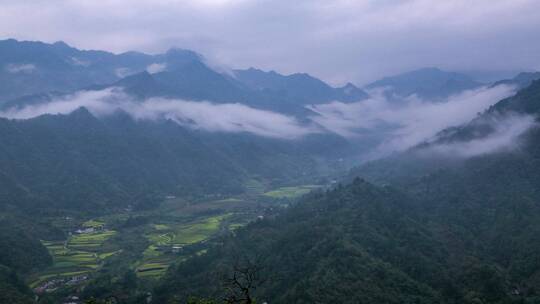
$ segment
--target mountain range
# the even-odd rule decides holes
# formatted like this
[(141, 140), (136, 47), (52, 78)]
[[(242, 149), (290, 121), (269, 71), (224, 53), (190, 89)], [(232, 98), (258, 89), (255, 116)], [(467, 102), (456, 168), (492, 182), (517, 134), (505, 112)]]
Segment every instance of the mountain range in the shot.
[(26, 100), (35, 100), (49, 92), (69, 93), (81, 89), (94, 89), (115, 86), (121, 87), (138, 98), (146, 98), (158, 96), (191, 100), (205, 100), (215, 102), (240, 102), (261, 108), (272, 109), (287, 112), (301, 111), (305, 104), (328, 102), (333, 100), (348, 101), (356, 101), (367, 98), (367, 94), (350, 83), (342, 88), (335, 88), (307, 74), (295, 74), (286, 76), (273, 72), (265, 72), (253, 69), (233, 71), (232, 75), (219, 73), (207, 65), (201, 55), (188, 50), (172, 49), (163, 54), (151, 55), (134, 52), (123, 53), (118, 55), (102, 51), (83, 51), (70, 47), (62, 42), (47, 44), (39, 42), (21, 42), (11, 39), (0, 41), (0, 59), (2, 87), (0, 87), (0, 99), (9, 106), (24, 104)]
[(393, 76), (387, 77), (369, 84), (365, 87), (372, 90), (375, 89), (385, 90), (385, 95), (391, 99), (407, 97), (414, 95), (422, 99), (431, 100), (439, 100), (464, 91), (474, 89), (482, 86), (483, 84), (472, 79), (466, 75), (453, 72), (446, 72), (436, 68), (425, 68)]
[[(231, 193), (242, 191), (244, 184), (255, 176), (262, 182), (294, 180), (306, 176), (322, 176), (335, 171), (327, 165), (343, 158), (354, 161), (364, 150), (369, 150), (379, 139), (360, 138), (352, 140), (337, 134), (317, 131), (298, 140), (261, 137), (249, 132), (232, 133), (208, 132), (179, 125), (169, 118), (162, 121), (142, 121), (120, 110), (110, 116), (102, 117), (83, 108), (63, 115), (47, 115), (25, 120), (0, 119), (2, 147), (0, 177), (4, 206), (40, 202), (47, 205), (53, 203), (65, 207), (84, 194), (88, 207), (96, 204), (117, 206), (112, 201), (123, 201), (125, 205), (143, 192), (176, 193), (192, 193), (209, 191), (213, 193)], [(100, 51), (80, 51), (61, 42), (52, 44), (6, 40), (0, 42), (4, 77), (9, 81), (2, 84), (9, 95), (20, 96), (3, 103), (3, 109), (22, 109), (26, 106), (47, 104), (55, 100), (68, 100), (77, 91), (95, 92), (120, 87), (129, 97), (141, 102), (153, 98), (164, 98), (211, 102), (216, 104), (233, 102), (297, 117), (300, 122), (312, 123), (308, 118), (315, 113), (305, 106), (332, 102), (357, 103), (370, 97), (364, 91), (350, 83), (340, 88), (335, 88), (307, 74), (282, 75), (273, 71), (267, 72), (255, 69), (234, 70), (229, 74), (219, 73), (207, 65), (201, 55), (183, 49), (172, 49), (164, 54), (153, 55), (131, 52), (117, 55)], [(463, 75), (430, 68), (385, 78), (366, 87), (370, 89), (392, 86), (395, 94), (412, 94), (429, 97), (429, 91), (452, 94), (481, 85)], [(501, 81), (493, 85), (512, 84), (522, 88), (540, 75), (531, 73), (519, 75), (513, 79)], [(36, 88), (20, 91), (9, 80), (35, 84)], [(33, 69), (26, 71), (9, 69), (19, 65), (32, 65)], [(119, 75), (118, 69), (131, 72)], [(88, 184), (102, 186), (88, 188)]]
[[(167, 228), (164, 224), (127, 225), (154, 216), (165, 198), (186, 200), (195, 210), (200, 202), (228, 203), (244, 199), (252, 205), (269, 204), (254, 220), (239, 230), (219, 227), (220, 237), (195, 243), (197, 254), (174, 262), (161, 280), (122, 292), (121, 303), (147, 303), (150, 290), (153, 303), (184, 303), (193, 296), (203, 299), (199, 303), (215, 303), (227, 296), (222, 274), (231, 273), (240, 258), (258, 262), (262, 281), (252, 292), (258, 302), (281, 303), (538, 303), (540, 299), (540, 233), (540, 134), (537, 121), (540, 110), (540, 73), (529, 72), (492, 83), (480, 83), (464, 74), (426, 68), (381, 79), (361, 88), (350, 83), (336, 88), (306, 73), (286, 75), (254, 68), (222, 72), (212, 67), (199, 53), (176, 48), (155, 56), (136, 52), (118, 53), (79, 50), (61, 42), (51, 43), (0, 40), (0, 249), (0, 303), (32, 303), (32, 294), (22, 277), (56, 262), (40, 240), (63, 240), (72, 231), (57, 222), (71, 221), (71, 214), (86, 218), (123, 214), (112, 221), (120, 234), (113, 240), (127, 246), (117, 252), (143, 246), (142, 250), (130, 252), (139, 261), (150, 253), (151, 231)], [(127, 275), (120, 279), (104, 272), (96, 275), (91, 287), (81, 291), (90, 296), (116, 294), (115, 284), (135, 281), (133, 260), (125, 260)], [(272, 199), (265, 191), (293, 185), (308, 185), (318, 189), (299, 199)], [(381, 151), (385, 144), (403, 143), (407, 143), (385, 155)], [(179, 220), (159, 210), (160, 219)], [(215, 210), (197, 210), (206, 216)], [(453, 117), (442, 125), (443, 115)], [(138, 217), (125, 216), (135, 211)]]

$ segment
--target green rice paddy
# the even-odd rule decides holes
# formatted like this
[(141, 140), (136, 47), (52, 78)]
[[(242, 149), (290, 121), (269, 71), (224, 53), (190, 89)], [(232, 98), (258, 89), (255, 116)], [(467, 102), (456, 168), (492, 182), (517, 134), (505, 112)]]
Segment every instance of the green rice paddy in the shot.
[(81, 225), (85, 228), (100, 228), (104, 226), (105, 224), (104, 222), (96, 220), (90, 220), (85, 222)]
[(288, 199), (296, 198), (300, 197), (306, 194), (315, 189), (320, 188), (320, 186), (316, 185), (302, 185), (304, 186), (287, 187), (283, 187), (264, 193), (264, 195), (269, 197), (281, 199), (279, 198), (290, 198)]
[(180, 247), (201, 242), (206, 240), (219, 231), (222, 221), (232, 215), (230, 214), (224, 214), (193, 222), (188, 224), (174, 225), (157, 224), (153, 225), (154, 231), (146, 236), (152, 244), (143, 252), (143, 258), (136, 267), (138, 276), (142, 278), (154, 278), (163, 275), (171, 264), (177, 259), (177, 255), (171, 253), (172, 246), (176, 246)]
[(67, 277), (90, 273), (98, 269), (105, 259), (119, 252), (120, 251), (105, 252), (101, 252), (102, 244), (117, 233), (114, 231), (99, 231), (93, 233), (73, 235), (67, 241), (42, 241), (43, 245), (46, 247), (53, 258), (53, 265), (42, 272), (35, 275), (30, 285), (34, 287), (47, 280), (53, 278)]

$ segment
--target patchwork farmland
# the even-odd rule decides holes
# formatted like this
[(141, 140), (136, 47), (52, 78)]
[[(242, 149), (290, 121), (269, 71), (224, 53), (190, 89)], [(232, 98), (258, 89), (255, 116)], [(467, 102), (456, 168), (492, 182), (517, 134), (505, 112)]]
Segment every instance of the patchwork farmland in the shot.
[[(54, 279), (66, 278), (88, 274), (98, 269), (102, 264), (104, 260), (118, 252), (119, 251), (106, 251), (103, 247), (104, 243), (117, 233), (111, 230), (104, 230), (101, 228), (98, 230), (91, 230), (87, 233), (74, 234), (64, 241), (41, 241), (46, 247), (53, 258), (53, 265), (45, 270), (33, 276), (30, 286), (34, 288), (39, 286), (49, 280)], [(97, 229), (93, 226), (92, 229)]]

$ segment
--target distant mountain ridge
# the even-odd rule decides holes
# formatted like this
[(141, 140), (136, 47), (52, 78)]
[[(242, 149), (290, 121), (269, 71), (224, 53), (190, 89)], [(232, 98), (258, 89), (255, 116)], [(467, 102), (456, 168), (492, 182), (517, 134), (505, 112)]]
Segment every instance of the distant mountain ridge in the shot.
[(468, 75), (452, 72), (447, 72), (434, 67), (416, 70), (393, 76), (387, 77), (369, 84), (366, 87), (366, 89), (385, 89), (385, 95), (391, 99), (407, 97), (414, 95), (426, 100), (440, 100), (463, 91), (478, 88), (484, 84), (473, 80)]
[[(0, 108), (24, 103), (29, 99), (33, 102), (39, 102), (38, 96), (46, 96), (50, 91), (54, 94), (71, 93), (77, 90), (109, 87), (113, 85), (124, 87), (135, 96), (142, 98), (158, 96), (217, 102), (238, 102), (265, 109), (303, 115), (308, 112), (305, 105), (332, 102), (330, 101), (354, 102), (366, 99), (370, 96), (361, 88), (349, 83), (342, 87), (333, 87), (309, 74), (301, 73), (283, 75), (273, 71), (264, 71), (254, 68), (233, 70), (231, 75), (221, 73), (208, 66), (203, 56), (190, 50), (173, 48), (162, 54), (150, 55), (132, 51), (119, 54), (94, 50), (79, 50), (61, 41), (51, 44), (41, 42), (8, 40), (0, 40)], [(476, 81), (464, 74), (445, 71), (431, 67), (416, 70), (393, 76), (383, 78), (365, 86), (366, 90), (384, 89), (387, 97), (392, 100), (415, 95), (422, 99), (438, 101), (463, 91), (477, 88), (485, 84)], [(493, 84), (513, 84), (523, 87), (539, 77), (539, 72), (534, 73), (523, 73), (511, 80), (501, 80)]]
[(501, 80), (494, 83), (492, 86), (503, 85), (503, 84), (508, 85), (513, 85), (520, 89), (524, 88), (528, 86), (534, 81), (540, 79), (540, 72), (523, 72), (510, 79)]
[(51, 44), (41, 42), (21, 41), (11, 39), (0, 41), (0, 103), (22, 96), (53, 91), (69, 92), (89, 85), (110, 83), (119, 79), (126, 73), (135, 73), (145, 70), (147, 66), (153, 63), (161, 62), (164, 58), (157, 57), (135, 52), (129, 52), (116, 55), (105, 51), (84, 51), (73, 48), (62, 42)]
[[(296, 99), (301, 103), (306, 104), (313, 104), (337, 100), (347, 102), (353, 102), (365, 99), (369, 96), (364, 91), (350, 83), (340, 88), (336, 88), (332, 87), (320, 80), (304, 73), (297, 73), (289, 75), (282, 75), (272, 71), (267, 72), (257, 69), (252, 68), (245, 70), (233, 70), (235, 78), (244, 84), (253, 89), (261, 91), (269, 91), (275, 94), (286, 94), (288, 97)], [(309, 91), (309, 94), (304, 93)]]
[(122, 87), (130, 94), (139, 98), (160, 97), (178, 98), (190, 100), (204, 100), (214, 102), (242, 103), (256, 107), (290, 113), (303, 113), (308, 111), (303, 107), (307, 104), (329, 102), (335, 100), (348, 102), (361, 100), (367, 98), (367, 94), (352, 84), (339, 88), (334, 88), (320, 80), (307, 74), (295, 74), (288, 76), (253, 69), (245, 70), (236, 70), (233, 77), (216, 71), (207, 65), (201, 55), (192, 51), (173, 48), (163, 54), (151, 55), (135, 52), (117, 54), (101, 51), (86, 51), (73, 48), (62, 42), (51, 44), (36, 42), (18, 41), (12, 39), (0, 41), (0, 105), (15, 106), (25, 104), (27, 99), (32, 103), (39, 103), (39, 97), (47, 101), (48, 92), (70, 93), (82, 89), (101, 89), (112, 86)]

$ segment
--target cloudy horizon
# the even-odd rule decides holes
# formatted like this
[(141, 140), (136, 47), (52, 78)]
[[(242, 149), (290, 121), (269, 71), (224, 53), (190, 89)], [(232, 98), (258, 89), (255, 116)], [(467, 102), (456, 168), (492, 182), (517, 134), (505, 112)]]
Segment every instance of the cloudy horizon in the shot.
[(254, 67), (283, 73), (306, 72), (337, 86), (349, 81), (360, 85), (382, 77), (423, 67), (434, 66), (453, 71), (463, 71), (479, 77), (489, 78), (491, 74), (506, 75), (520, 71), (540, 70), (540, 40), (538, 35), (540, 2), (531, 0), (503, 1), (454, 1), (443, 3), (424, 0), (390, 1), (307, 1), (256, 1), (243, 0), (133, 1), (119, 0), (100, 2), (86, 0), (76, 1), (58, 1), (53, 5), (43, 0), (28, 2), (0, 1), (0, 37), (51, 42), (62, 40), (81, 49), (101, 49), (116, 52), (133, 50), (151, 53), (161, 52), (171, 47), (180, 47), (197, 51), (212, 61), (234, 68)]

